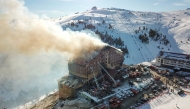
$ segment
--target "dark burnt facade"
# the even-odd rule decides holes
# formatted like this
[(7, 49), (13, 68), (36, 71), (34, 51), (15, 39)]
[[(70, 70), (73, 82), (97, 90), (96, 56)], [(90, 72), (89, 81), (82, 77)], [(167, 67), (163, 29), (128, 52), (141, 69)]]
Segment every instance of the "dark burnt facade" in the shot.
[(100, 50), (95, 52), (95, 55), (90, 58), (92, 59), (81, 59), (83, 58), (73, 60), (68, 63), (69, 70), (69, 74), (86, 79), (88, 78), (89, 79), (93, 78), (93, 77), (92, 68), (94, 73), (96, 75), (98, 75), (100, 72), (100, 66), (97, 64), (99, 63), (107, 68), (112, 69), (114, 69), (118, 67), (122, 66), (124, 59), (124, 55), (122, 51), (111, 46), (105, 46)]

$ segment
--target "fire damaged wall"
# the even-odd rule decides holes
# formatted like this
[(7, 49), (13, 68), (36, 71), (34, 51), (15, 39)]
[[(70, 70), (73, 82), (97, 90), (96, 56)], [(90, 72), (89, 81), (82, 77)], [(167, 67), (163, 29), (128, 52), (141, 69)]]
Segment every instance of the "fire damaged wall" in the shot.
[(100, 68), (98, 64), (99, 63), (110, 69), (114, 69), (121, 66), (124, 60), (124, 55), (122, 51), (111, 46), (106, 46), (100, 50), (95, 56), (91, 57), (92, 58), (88, 60), (84, 58), (77, 59), (73, 60), (68, 63), (69, 73), (69, 74), (74, 75), (78, 77), (91, 79), (92, 77), (93, 79), (92, 68), (95, 75), (96, 75), (100, 73)]

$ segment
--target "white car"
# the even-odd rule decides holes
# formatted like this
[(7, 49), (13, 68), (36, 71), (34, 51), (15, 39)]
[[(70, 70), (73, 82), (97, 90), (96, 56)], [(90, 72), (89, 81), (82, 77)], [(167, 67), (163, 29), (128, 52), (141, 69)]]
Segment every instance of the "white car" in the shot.
[(141, 82), (142, 81), (141, 78), (136, 78), (137, 83), (138, 82)]
[(127, 74), (123, 76), (122, 75), (123, 79), (125, 79), (129, 77), (129, 74)]

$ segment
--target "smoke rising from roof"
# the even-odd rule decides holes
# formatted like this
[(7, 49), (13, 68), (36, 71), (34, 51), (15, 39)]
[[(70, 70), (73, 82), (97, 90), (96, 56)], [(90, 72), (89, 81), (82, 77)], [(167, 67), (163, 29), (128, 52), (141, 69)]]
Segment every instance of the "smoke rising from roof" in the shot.
[(101, 47), (105, 45), (105, 44), (101, 42), (102, 41), (98, 39), (95, 34), (84, 32), (75, 32), (67, 30), (68, 31), (63, 31), (61, 27), (49, 21), (46, 21), (31, 13), (24, 7), (24, 3), (16, 0), (1, 0), (0, 3), (0, 10), (2, 10), (0, 14), (0, 25), (1, 23), (0, 30), (1, 28), (0, 37), (0, 51), (8, 53), (13, 52), (28, 53), (26, 54), (34, 53), (38, 52), (42, 50), (48, 51), (53, 50), (61, 52), (66, 52), (77, 55), (81, 55), (83, 52), (87, 52), (98, 47)]
[[(52, 89), (57, 87), (57, 83), (56, 80), (62, 76), (64, 72), (68, 73), (67, 68), (67, 62), (62, 62), (67, 60), (68, 56), (83, 56), (85, 52), (91, 52), (91, 50), (96, 49), (102, 48), (106, 44), (102, 42), (95, 34), (89, 31), (75, 32), (69, 30), (63, 31), (60, 25), (54, 23), (47, 20), (43, 20), (36, 15), (28, 11), (28, 10), (24, 5), (24, 1), (14, 0), (0, 0), (0, 106), (15, 106), (23, 101), (22, 97), (26, 99), (23, 100), (29, 100), (33, 97), (37, 96), (43, 93), (46, 93)], [(12, 103), (11, 99), (18, 101), (13, 103)], [(1, 101), (3, 100), (8, 102)]]

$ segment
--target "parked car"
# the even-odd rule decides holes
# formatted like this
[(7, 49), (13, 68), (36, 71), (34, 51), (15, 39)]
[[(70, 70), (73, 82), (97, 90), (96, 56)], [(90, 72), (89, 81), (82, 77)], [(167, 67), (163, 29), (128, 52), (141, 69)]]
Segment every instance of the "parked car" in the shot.
[(155, 82), (156, 81), (159, 81), (161, 79), (159, 78), (161, 77), (158, 76), (154, 77)]
[(137, 83), (138, 82), (141, 82), (142, 81), (141, 78), (136, 78)]
[(129, 77), (136, 78), (137, 76), (141, 76), (139, 72), (136, 71), (131, 73), (130, 72)]
[(121, 77), (124, 79), (125, 79), (129, 77), (129, 74), (127, 74)]
[(182, 82), (180, 81), (176, 83), (179, 85), (183, 86), (186, 85)]
[(184, 91), (179, 89), (178, 91), (177, 89), (177, 93), (180, 95), (184, 94)]
[(157, 89), (158, 89), (158, 85), (156, 84), (152, 85), (151, 88), (152, 90)]
[(134, 85), (133, 81), (129, 81), (130, 86), (131, 85)]
[(149, 87), (149, 85), (147, 85), (143, 88), (146, 89), (150, 88)]
[(134, 89), (138, 91), (139, 92), (141, 92), (143, 89), (140, 87), (135, 87)]
[(150, 65), (152, 66), (147, 67), (150, 68), (151, 70), (158, 71), (158, 68), (154, 66)]
[(156, 80), (152, 78), (148, 79), (152, 82), (154, 82)]
[(134, 95), (138, 94), (138, 91), (134, 89), (130, 89), (133, 93)]
[(156, 91), (154, 95), (156, 96), (160, 95), (159, 94), (158, 90), (157, 93)]
[(118, 94), (120, 94), (123, 99), (125, 96), (125, 94), (121, 92)]
[(153, 90), (153, 93), (156, 93), (157, 91), (158, 90)]
[(190, 81), (190, 77), (185, 77), (186, 80)]
[(116, 93), (116, 97), (120, 99), (123, 97), (118, 93), (117, 95)]
[(154, 98), (154, 95), (152, 93), (147, 96), (150, 98)]
[(128, 96), (128, 92), (124, 90), (122, 90), (123, 95), (124, 93), (124, 98), (127, 98)]
[(129, 96), (134, 96), (133, 92), (131, 90), (127, 90), (127, 92), (131, 95)]
[(173, 72), (168, 72), (167, 71), (166, 76), (172, 76), (173, 74)]
[(158, 90), (160, 92), (162, 92), (163, 91), (161, 87), (159, 87)]
[(147, 72), (143, 72), (142, 75), (148, 75), (149, 74), (148, 70)]
[(118, 100), (118, 98), (117, 97), (113, 97), (113, 98), (109, 100), (109, 103), (112, 103)]
[(176, 74), (180, 76), (186, 77), (184, 76), (190, 76), (190, 73), (186, 72), (178, 71)]
[(185, 83), (189, 82), (185, 79), (181, 79), (179, 80)]
[(142, 105), (141, 104), (139, 101), (137, 104), (136, 102), (137, 106), (138, 106)]
[(135, 109), (135, 106), (130, 106), (130, 108), (128, 109)]
[(181, 69), (177, 67), (173, 67), (175, 68), (172, 70), (177, 71), (179, 71)]
[(143, 67), (145, 68), (143, 69), (146, 73), (149, 69), (147, 67)]
[(143, 98), (142, 96), (141, 101), (145, 102), (149, 100), (148, 99), (144, 97)]
[(166, 85), (162, 85), (162, 89), (166, 90), (167, 89)]

